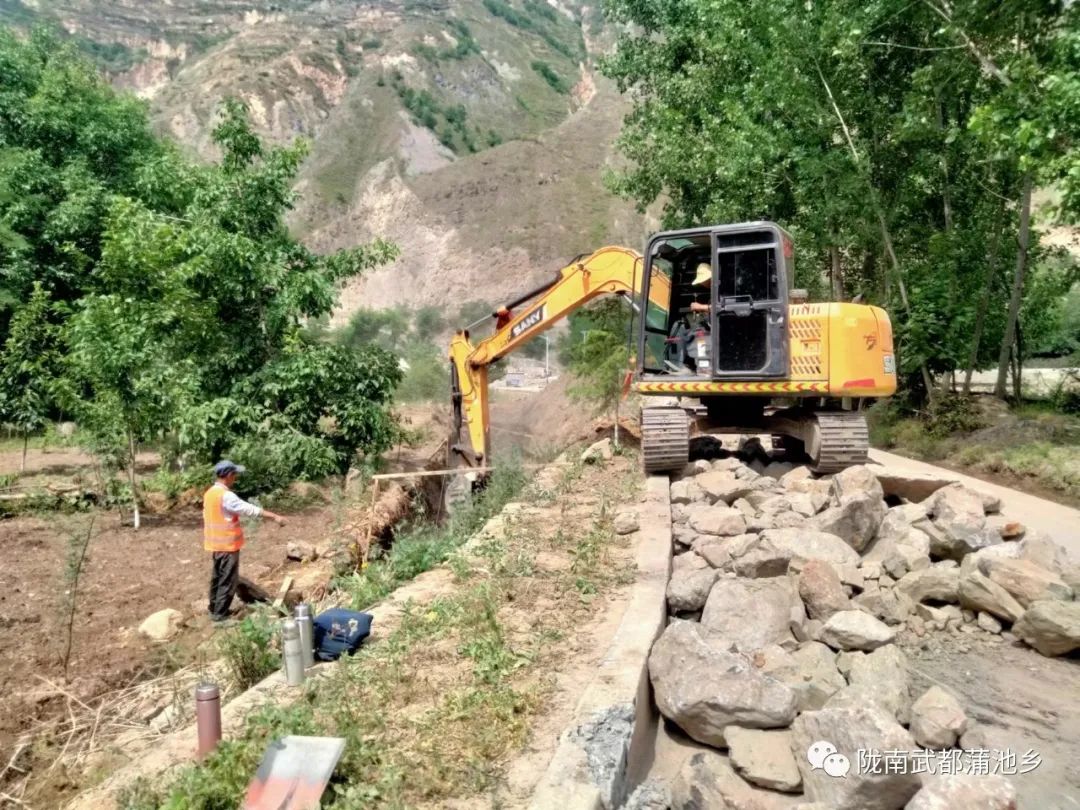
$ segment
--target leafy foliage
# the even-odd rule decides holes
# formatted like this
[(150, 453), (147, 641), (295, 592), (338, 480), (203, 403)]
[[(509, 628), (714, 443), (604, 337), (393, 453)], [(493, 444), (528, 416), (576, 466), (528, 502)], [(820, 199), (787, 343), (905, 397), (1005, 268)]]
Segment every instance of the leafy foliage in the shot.
[[(665, 226), (775, 218), (791, 228), (797, 240), (799, 272), (828, 278), (832, 256), (839, 260), (839, 292), (889, 307), (896, 327), (901, 371), (943, 372), (966, 366), (972, 352), (979, 368), (995, 362), (1006, 326), (1010, 271), (1016, 264), (1019, 198), (1028, 172), (1043, 184), (1061, 184), (1061, 216), (1080, 214), (1074, 195), (1080, 157), (1080, 50), (1076, 46), (1080, 10), (1073, 4), (1020, 1), (991, 11), (983, 3), (877, 2), (781, 3), (682, 0), (658, 5), (647, 0), (607, 0), (609, 18), (622, 27), (616, 50), (602, 67), (635, 101), (619, 142), (632, 167), (613, 178), (614, 188), (645, 206), (663, 196)], [(1038, 278), (1048, 254), (1033, 239), (1026, 311), (1039, 313)], [(822, 289), (827, 285), (800, 281), (800, 286)]]
[(138, 443), (172, 435), (172, 451), (203, 463), (229, 452), (259, 471), (252, 481), (269, 486), (345, 470), (357, 452), (377, 453), (390, 444), (395, 430), (386, 407), (401, 376), (395, 358), (373, 346), (334, 347), (310, 341), (301, 326), (330, 314), (341, 282), (397, 256), (396, 248), (382, 241), (328, 255), (314, 254), (288, 234), (283, 218), (294, 202), (293, 183), (306, 150), (303, 143), (267, 149), (251, 128), (244, 105), (234, 100), (224, 103), (213, 137), (222, 157), (217, 165), (194, 164), (151, 134), (144, 105), (111, 89), (71, 45), (39, 33), (24, 43), (0, 28), (0, 188), (15, 190), (0, 196), (0, 287), (16, 305), (0, 312), (1, 376), (16, 386), (20, 397), (4, 396), (4, 418), (34, 428), (52, 407), (74, 414), (93, 450), (130, 469)]
[(44, 425), (51, 400), (51, 389), (58, 365), (54, 339), (55, 327), (52, 321), (52, 308), (48, 293), (39, 284), (35, 284), (27, 303), (17, 311), (10, 325), (10, 331), (0, 351), (0, 421), (13, 425), (24, 434), (40, 429)]
[(257, 683), (280, 666), (280, 655), (272, 648), (275, 626), (272, 612), (262, 611), (245, 617), (240, 623), (220, 636), (217, 646), (234, 685), (241, 690), (246, 690)]
[(613, 406), (621, 395), (623, 377), (628, 367), (629, 354), (627, 344), (630, 326), (629, 307), (620, 299), (605, 299), (573, 314), (570, 318), (570, 330), (560, 343), (559, 352), (560, 360), (577, 379), (570, 389), (571, 396), (592, 403), (599, 409)]

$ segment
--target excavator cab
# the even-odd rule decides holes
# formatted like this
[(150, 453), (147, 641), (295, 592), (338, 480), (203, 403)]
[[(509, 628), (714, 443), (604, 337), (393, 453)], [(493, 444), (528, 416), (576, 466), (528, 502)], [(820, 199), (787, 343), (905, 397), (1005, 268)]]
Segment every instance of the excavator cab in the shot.
[(717, 379), (764, 380), (784, 378), (788, 374), (787, 303), (793, 256), (790, 235), (773, 223), (750, 223), (741, 225), (671, 231), (653, 235), (646, 248), (643, 295), (647, 298), (654, 278), (662, 275), (670, 284), (672, 302), (667, 311), (647, 311), (639, 337), (638, 372), (645, 379)]

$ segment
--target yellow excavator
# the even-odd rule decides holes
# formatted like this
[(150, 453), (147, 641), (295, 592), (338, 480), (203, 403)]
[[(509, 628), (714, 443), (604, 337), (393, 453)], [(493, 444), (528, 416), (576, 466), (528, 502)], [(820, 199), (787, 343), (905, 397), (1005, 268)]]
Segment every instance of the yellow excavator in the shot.
[(631, 387), (656, 403), (641, 407), (642, 458), (646, 473), (678, 471), (689, 461), (691, 430), (703, 433), (768, 433), (789, 452), (806, 453), (815, 472), (834, 472), (866, 461), (869, 441), (865, 416), (852, 403), (896, 392), (896, 367), (890, 319), (880, 307), (850, 303), (807, 303), (806, 291), (788, 288), (795, 268), (791, 235), (773, 222), (754, 222), (661, 232), (647, 239), (644, 256), (628, 248), (606, 247), (571, 261), (553, 280), (494, 311), (495, 333), (473, 344), (468, 329), (457, 331), (450, 343), (452, 422), (449, 450), (451, 467), (484, 468), (491, 454), (488, 378), (490, 364), (508, 355), (590, 301), (602, 295), (625, 295), (634, 307), (632, 327), (636, 348)]

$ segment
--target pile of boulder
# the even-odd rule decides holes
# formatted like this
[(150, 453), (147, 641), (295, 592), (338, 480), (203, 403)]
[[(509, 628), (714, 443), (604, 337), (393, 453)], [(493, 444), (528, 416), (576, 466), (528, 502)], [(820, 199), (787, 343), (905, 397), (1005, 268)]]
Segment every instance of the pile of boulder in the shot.
[[(660, 713), (707, 749), (691, 756), (670, 788), (670, 806), (677, 809), (711, 807), (870, 810), (947, 807), (951, 810), (1016, 808), (1016, 788), (1003, 776), (935, 772), (915, 766), (920, 753), (983, 749), (981, 730), (971, 725), (957, 697), (937, 686), (915, 695), (904, 646), (921, 643), (930, 635), (983, 637), (989, 643), (1023, 643), (1050, 657), (1080, 648), (1080, 603), (1073, 601), (1080, 575), (1053, 541), (1001, 516), (998, 500), (947, 480), (901, 476), (859, 465), (832, 476), (817, 476), (804, 466), (735, 457), (693, 462), (671, 482), (674, 558), (667, 594), (670, 622), (650, 652), (649, 673)], [(884, 752), (905, 758), (900, 765), (881, 760)]]

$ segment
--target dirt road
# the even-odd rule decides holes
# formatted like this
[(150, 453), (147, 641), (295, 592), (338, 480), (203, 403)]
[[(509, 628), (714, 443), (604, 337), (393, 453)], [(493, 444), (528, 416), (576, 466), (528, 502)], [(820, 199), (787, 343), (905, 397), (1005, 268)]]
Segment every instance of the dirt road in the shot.
[(1073, 561), (1080, 561), (1080, 510), (1075, 509), (1013, 489), (922, 462), (879, 450), (870, 450), (870, 458), (873, 463), (893, 468), (901, 472), (908, 472), (947, 478), (999, 497), (1002, 502), (1002, 512), (1010, 517), (1023, 523), (1028, 528), (1046, 533), (1067, 550)]

